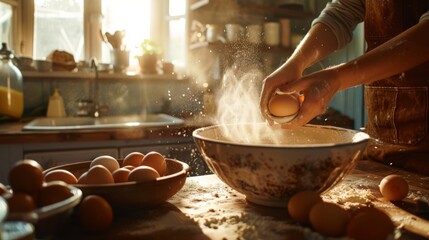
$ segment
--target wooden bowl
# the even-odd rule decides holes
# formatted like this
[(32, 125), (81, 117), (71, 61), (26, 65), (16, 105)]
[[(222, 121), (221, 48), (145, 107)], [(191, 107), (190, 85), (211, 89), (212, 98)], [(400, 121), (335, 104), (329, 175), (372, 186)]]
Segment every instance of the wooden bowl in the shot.
[[(108, 184), (78, 184), (72, 185), (82, 190), (83, 197), (90, 195), (98, 195), (103, 197), (111, 204), (113, 208), (119, 209), (142, 208), (153, 207), (163, 203), (179, 191), (184, 185), (189, 172), (189, 165), (180, 161), (172, 159), (166, 159), (167, 167), (167, 171), (165, 175), (152, 182), (131, 182)], [(91, 161), (84, 161), (86, 162), (81, 162), (57, 166), (49, 169), (44, 172), (45, 174), (56, 169), (62, 169), (67, 170), (74, 174), (77, 178), (89, 169)], [(122, 160), (119, 160), (120, 165), (122, 166)]]

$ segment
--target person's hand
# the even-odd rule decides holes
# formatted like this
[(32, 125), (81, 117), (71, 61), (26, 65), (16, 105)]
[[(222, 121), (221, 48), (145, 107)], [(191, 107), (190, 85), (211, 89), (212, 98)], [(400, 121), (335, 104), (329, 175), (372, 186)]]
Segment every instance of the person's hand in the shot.
[(296, 81), (298, 79), (302, 77), (302, 71), (297, 65), (286, 63), (280, 67), (266, 78), (264, 79), (262, 89), (260, 96), (260, 109), (263, 116), (268, 122), (271, 126), (273, 123), (272, 119), (269, 116), (268, 104), (269, 100), (276, 90), (282, 86), (290, 82)]
[(282, 128), (295, 128), (303, 125), (307, 123), (317, 116), (323, 113), (326, 111), (328, 104), (335, 94), (340, 88), (340, 78), (338, 72), (335, 68), (330, 69), (326, 69), (306, 76), (298, 80), (286, 84), (278, 88), (282, 91), (287, 92), (299, 92), (305, 96), (297, 116), (292, 121), (282, 124)]

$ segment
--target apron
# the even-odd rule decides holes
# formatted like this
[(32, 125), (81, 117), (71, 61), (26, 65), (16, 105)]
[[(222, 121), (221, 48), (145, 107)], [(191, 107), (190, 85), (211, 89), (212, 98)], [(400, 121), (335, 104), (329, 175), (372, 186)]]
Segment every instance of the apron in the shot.
[[(403, 73), (365, 85), (365, 102), (368, 119), (366, 126), (366, 131), (372, 138), (369, 142), (365, 153), (367, 158), (380, 161), (412, 171), (429, 175), (429, 112), (428, 108), (429, 100), (429, 62), (425, 62), (417, 67)], [(420, 16), (429, 10), (429, 0), (366, 0), (365, 31), (365, 37), (369, 51), (414, 25), (418, 23)]]

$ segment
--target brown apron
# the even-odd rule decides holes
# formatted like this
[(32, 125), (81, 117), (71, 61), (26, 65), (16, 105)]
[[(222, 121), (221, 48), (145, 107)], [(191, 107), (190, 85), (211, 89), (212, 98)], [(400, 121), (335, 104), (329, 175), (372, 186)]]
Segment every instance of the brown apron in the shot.
[[(380, 161), (412, 171), (429, 175), (429, 113), (428, 109), (429, 99), (429, 61), (417, 67), (392, 77), (374, 82), (365, 86), (365, 102), (368, 118), (366, 129), (368, 133), (372, 138), (368, 145), (366, 153), (367, 158)], [(429, 1), (425, 0), (366, 0), (365, 35), (369, 51), (417, 23), (422, 14), (428, 11)]]

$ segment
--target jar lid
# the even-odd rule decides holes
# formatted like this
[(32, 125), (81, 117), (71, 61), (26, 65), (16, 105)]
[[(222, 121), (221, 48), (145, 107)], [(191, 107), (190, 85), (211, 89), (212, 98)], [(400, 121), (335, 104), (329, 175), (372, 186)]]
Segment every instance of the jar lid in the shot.
[(2, 48), (0, 50), (0, 54), (2, 59), (9, 59), (13, 58), (13, 54), (12, 51), (7, 48), (7, 44), (3, 42), (2, 44)]

